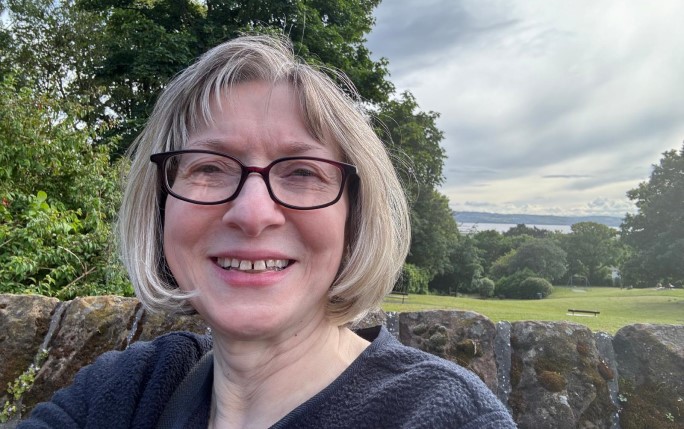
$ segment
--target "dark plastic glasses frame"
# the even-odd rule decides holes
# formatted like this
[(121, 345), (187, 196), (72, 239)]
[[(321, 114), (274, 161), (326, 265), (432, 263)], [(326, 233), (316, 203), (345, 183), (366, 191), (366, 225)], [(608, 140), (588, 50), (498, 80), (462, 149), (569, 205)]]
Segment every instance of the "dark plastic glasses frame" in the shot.
[[(206, 150), (181, 150), (152, 154), (149, 159), (158, 166), (160, 181), (163, 191), (168, 194), (174, 197), (184, 201), (200, 205), (217, 205), (232, 201), (238, 196), (244, 184), (251, 173), (256, 173), (262, 176), (267, 188), (269, 194), (272, 200), (284, 207), (297, 210), (310, 210), (323, 208), (337, 203), (340, 199), (348, 179), (353, 176), (358, 176), (357, 168), (353, 165), (336, 161), (321, 158), (304, 156), (298, 157), (288, 157), (280, 158), (275, 160), (265, 167), (246, 166), (239, 160), (224, 153)], [(176, 155), (186, 154), (187, 153), (197, 153), (214, 155), (224, 157), (230, 159), (238, 164), (241, 168), (241, 178), (234, 193), (227, 198), (214, 202), (205, 202), (189, 199), (177, 194), (172, 191), (168, 181), (166, 165), (168, 159)], [(269, 176), (270, 171), (274, 165), (287, 160), (310, 160), (324, 162), (334, 166), (340, 169), (342, 173), (342, 178), (339, 191), (335, 199), (328, 203), (310, 207), (303, 207), (285, 203), (276, 197), (271, 187)]]

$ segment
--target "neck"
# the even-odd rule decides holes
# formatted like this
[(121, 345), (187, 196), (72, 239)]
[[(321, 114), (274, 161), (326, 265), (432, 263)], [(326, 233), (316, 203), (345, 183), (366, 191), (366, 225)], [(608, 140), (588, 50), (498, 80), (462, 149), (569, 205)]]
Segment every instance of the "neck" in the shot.
[(318, 324), (276, 340), (244, 341), (230, 341), (215, 337), (214, 352), (214, 378), (211, 427), (232, 428), (250, 428), (269, 427), (295, 408), (319, 392), (337, 378), (361, 353), (370, 344), (346, 328), (332, 325), (323, 319)]

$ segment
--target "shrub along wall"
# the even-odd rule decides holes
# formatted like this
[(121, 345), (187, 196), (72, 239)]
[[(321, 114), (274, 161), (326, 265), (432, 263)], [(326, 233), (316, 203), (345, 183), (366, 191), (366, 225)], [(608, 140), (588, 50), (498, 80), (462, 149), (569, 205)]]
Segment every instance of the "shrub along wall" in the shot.
[[(459, 311), (431, 311), (423, 312), (370, 315), (359, 326), (383, 324), (402, 342), (456, 362), (476, 373), (509, 408), (520, 428), (674, 428), (684, 428), (684, 326), (629, 325), (623, 328), (613, 337), (603, 333), (593, 333), (583, 325), (561, 322), (501, 322), (496, 324), (478, 313)], [(64, 303), (52, 298), (21, 295), (0, 295), (0, 407), (0, 422), (3, 427), (13, 427), (20, 415), (25, 415), (40, 401), (48, 400), (56, 389), (68, 384), (78, 370), (108, 350), (123, 350), (134, 342), (149, 340), (168, 331), (185, 330), (200, 333), (208, 333), (207, 325), (197, 316), (169, 316), (144, 312), (136, 299), (111, 296), (78, 298)]]

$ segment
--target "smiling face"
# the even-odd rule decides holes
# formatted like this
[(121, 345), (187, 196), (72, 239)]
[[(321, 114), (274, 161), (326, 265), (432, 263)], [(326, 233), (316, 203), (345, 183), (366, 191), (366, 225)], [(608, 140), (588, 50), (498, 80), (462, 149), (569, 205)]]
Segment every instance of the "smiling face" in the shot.
[[(293, 335), (324, 320), (327, 294), (341, 263), (349, 204), (346, 192), (336, 204), (321, 209), (302, 211), (284, 208), (271, 199), (261, 175), (251, 174), (236, 199), (224, 204), (203, 206), (185, 202), (170, 196), (166, 199), (163, 249), (169, 266), (181, 290), (199, 292), (190, 302), (218, 334), (240, 339), (269, 338)], [(213, 123), (190, 136), (185, 149), (205, 149), (223, 152), (238, 159), (246, 165), (264, 167), (276, 159), (289, 156), (309, 156), (341, 161), (341, 156), (335, 148), (326, 147), (309, 134), (303, 121), (296, 95), (286, 83), (272, 86), (263, 82), (250, 82), (237, 85), (213, 107)]]

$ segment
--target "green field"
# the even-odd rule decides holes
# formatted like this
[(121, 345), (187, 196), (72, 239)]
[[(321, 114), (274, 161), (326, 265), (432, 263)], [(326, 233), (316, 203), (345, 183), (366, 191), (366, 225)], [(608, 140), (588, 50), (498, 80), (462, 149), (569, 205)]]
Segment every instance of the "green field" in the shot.
[[(406, 312), (439, 309), (452, 309), (473, 311), (485, 315), (493, 321), (521, 321), (525, 320), (548, 321), (567, 321), (579, 323), (587, 326), (594, 332), (601, 331), (613, 334), (623, 326), (636, 323), (673, 324), (684, 325), (684, 290), (625, 289), (597, 287), (593, 288), (576, 288), (557, 286), (548, 298), (539, 300), (516, 300), (484, 299), (465, 297), (455, 297), (432, 295), (408, 295), (402, 304), (402, 296), (388, 296), (382, 307), (384, 311)], [(579, 309), (600, 311), (599, 316), (573, 316), (568, 314), (568, 309)]]

